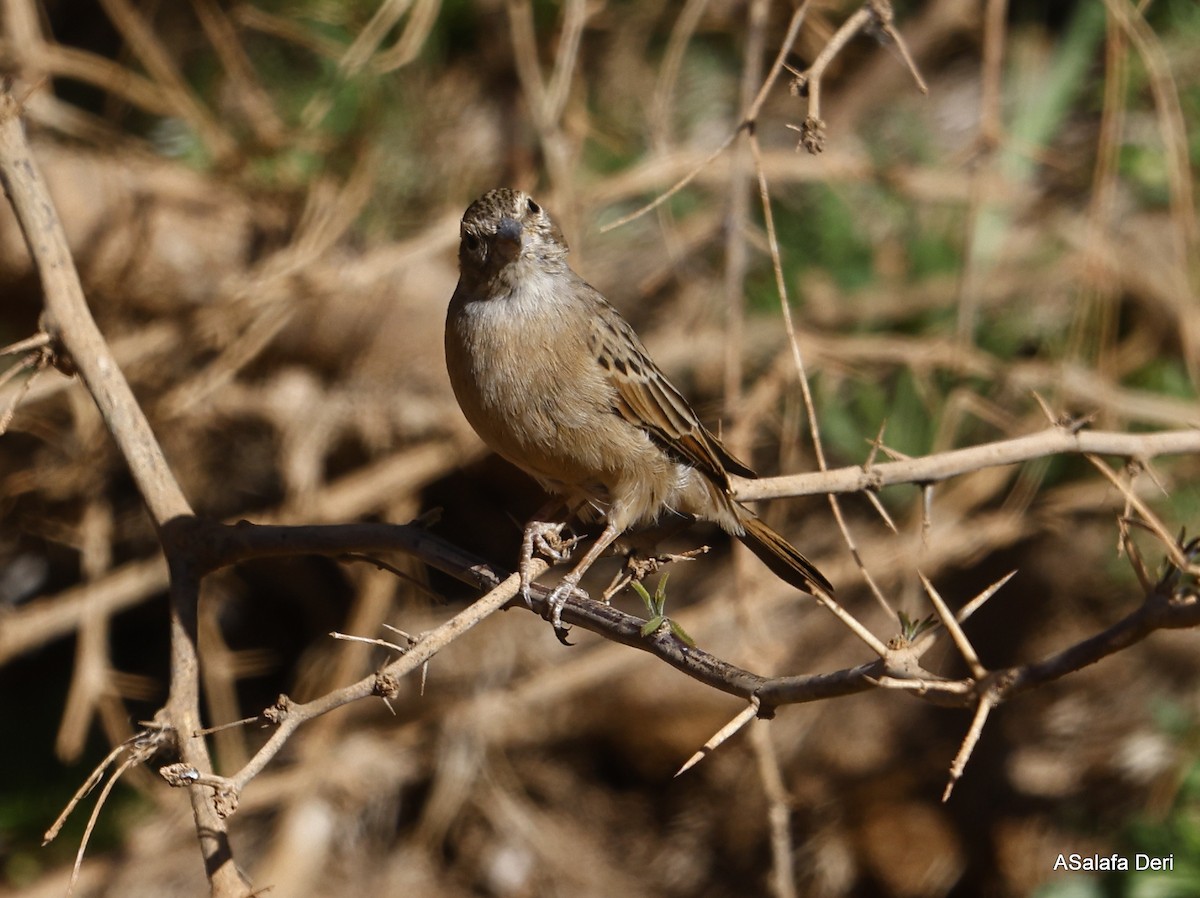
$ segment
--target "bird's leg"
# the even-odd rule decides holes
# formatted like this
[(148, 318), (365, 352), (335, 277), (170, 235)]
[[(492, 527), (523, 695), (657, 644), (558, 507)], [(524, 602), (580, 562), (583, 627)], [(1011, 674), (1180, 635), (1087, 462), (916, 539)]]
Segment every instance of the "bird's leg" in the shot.
[(546, 556), (553, 562), (562, 561), (562, 554), (552, 543), (549, 535), (553, 534), (556, 541), (561, 541), (560, 535), (565, 523), (561, 522), (557, 523), (533, 520), (527, 524), (523, 534), (521, 554), (519, 565), (520, 583), (520, 591), (528, 608), (532, 606), (531, 593), (532, 577), (530, 571), (535, 550), (540, 554)]
[(619, 535), (622, 531), (609, 523), (577, 565), (562, 579), (548, 598), (548, 608), (551, 614), (550, 621), (556, 631), (563, 631), (561, 617), (563, 608), (569, 595), (576, 590), (583, 575), (605, 551)]
[(524, 527), (519, 565), (520, 581), (520, 590), (528, 608), (532, 606), (530, 590), (532, 579), (530, 573), (533, 557), (537, 554), (547, 558), (554, 564), (559, 563), (569, 558), (576, 539), (564, 540), (561, 534), (567, 522), (547, 520), (555, 512), (566, 508), (569, 517), (571, 513), (570, 508), (559, 499), (554, 499), (539, 509)]

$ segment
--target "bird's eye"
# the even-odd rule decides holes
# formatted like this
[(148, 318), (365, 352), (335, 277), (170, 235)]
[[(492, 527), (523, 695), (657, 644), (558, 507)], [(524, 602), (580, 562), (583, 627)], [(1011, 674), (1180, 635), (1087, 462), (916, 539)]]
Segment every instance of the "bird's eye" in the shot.
[(474, 252), (480, 247), (480, 241), (478, 237), (471, 233), (468, 232), (463, 234), (462, 241), (464, 247), (470, 252)]
[(527, 198), (527, 208), (530, 213), (535, 215), (541, 212), (541, 207), (531, 198)]

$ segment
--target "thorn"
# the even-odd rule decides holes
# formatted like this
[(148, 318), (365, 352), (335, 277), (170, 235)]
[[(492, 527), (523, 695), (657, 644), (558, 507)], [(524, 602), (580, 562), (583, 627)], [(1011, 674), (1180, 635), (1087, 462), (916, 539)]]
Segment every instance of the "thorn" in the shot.
[(717, 748), (747, 725), (751, 721), (758, 716), (761, 704), (757, 696), (752, 696), (750, 704), (712, 736), (703, 747), (690, 757), (674, 776), (678, 777), (693, 767), (708, 754)]
[(898, 535), (899, 531), (890, 515), (875, 492), (867, 489), (863, 494), (872, 505), (880, 516), (888, 528), (894, 533)]

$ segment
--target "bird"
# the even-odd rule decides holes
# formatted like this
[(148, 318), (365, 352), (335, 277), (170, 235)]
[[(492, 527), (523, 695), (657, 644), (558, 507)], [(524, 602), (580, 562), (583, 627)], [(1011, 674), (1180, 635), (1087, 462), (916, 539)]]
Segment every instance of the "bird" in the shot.
[(565, 557), (561, 536), (565, 521), (550, 520), (550, 512), (563, 508), (586, 521), (604, 521), (603, 530), (577, 564), (560, 581), (548, 598), (549, 619), (560, 634), (562, 609), (586, 571), (626, 530), (649, 527), (665, 520), (708, 521), (740, 540), (779, 578), (806, 593), (833, 593), (833, 585), (794, 546), (734, 498), (731, 475), (755, 479), (757, 473), (737, 458), (701, 422), (693, 408), (652, 359), (632, 327), (608, 301), (569, 266), (567, 241), (549, 213), (526, 192), (496, 187), (469, 204), (460, 223), (459, 280), (448, 306), (445, 331), (446, 364), (453, 392), (468, 422), (491, 450), (530, 475), (555, 499), (524, 527), (519, 571), (521, 593), (530, 605), (531, 568), (535, 552), (558, 562)]

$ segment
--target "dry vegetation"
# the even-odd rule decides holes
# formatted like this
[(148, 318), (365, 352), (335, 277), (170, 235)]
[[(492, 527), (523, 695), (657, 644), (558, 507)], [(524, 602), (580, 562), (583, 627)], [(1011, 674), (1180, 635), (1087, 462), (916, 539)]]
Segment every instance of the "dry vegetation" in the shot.
[[(0, 124), (0, 168), (21, 218), (0, 210), (0, 343), (18, 343), (0, 391), (0, 714), (0, 895), (65, 895), (86, 825), (92, 834), (75, 895), (359, 895), (894, 896), (1196, 893), (1200, 891), (1196, 552), (1179, 533), (1200, 528), (1200, 304), (1194, 176), (1200, 156), (1200, 15), (1192, 2), (1040, 4), (931, 0), (901, 4), (890, 34), (879, 3), (584, 2), (0, 0), (5, 95)], [(672, 549), (714, 540), (711, 553), (672, 566), (666, 613), (697, 641), (692, 652), (666, 627), (644, 636), (645, 608), (628, 590), (610, 609), (573, 601), (571, 648), (511, 597), (520, 520), (542, 501), (532, 483), (484, 452), (455, 407), (442, 366), (441, 322), (454, 282), (458, 216), (472, 197), (500, 183), (531, 189), (560, 220), (580, 271), (610, 297), (734, 450), (770, 476), (740, 487), (837, 585), (840, 616), (786, 588), (714, 533), (695, 531)], [(1058, 853), (1175, 854), (1173, 874), (1074, 882), (1051, 868)], [(104, 779), (44, 850), (39, 836), (106, 756)], [(741, 725), (681, 777), (673, 773), (732, 719)]]

